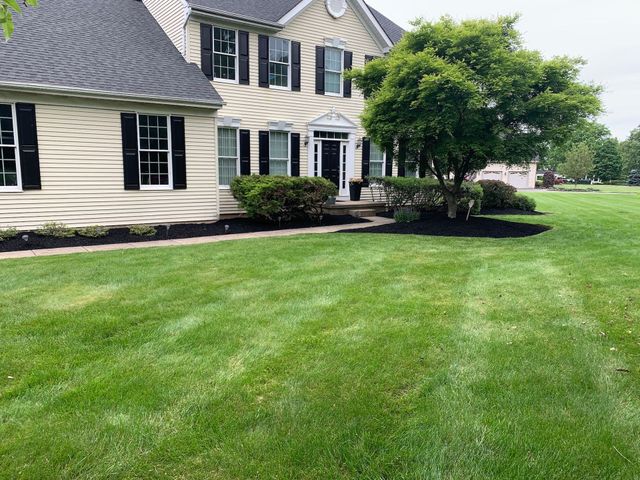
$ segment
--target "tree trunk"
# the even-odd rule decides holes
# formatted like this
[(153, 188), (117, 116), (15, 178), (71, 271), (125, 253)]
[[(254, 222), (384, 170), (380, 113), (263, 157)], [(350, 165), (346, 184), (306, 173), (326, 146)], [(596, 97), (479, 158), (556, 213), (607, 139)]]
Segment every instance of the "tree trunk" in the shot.
[(453, 194), (449, 192), (444, 194), (447, 202), (447, 214), (450, 219), (456, 219), (458, 207), (457, 202), (457, 197)]

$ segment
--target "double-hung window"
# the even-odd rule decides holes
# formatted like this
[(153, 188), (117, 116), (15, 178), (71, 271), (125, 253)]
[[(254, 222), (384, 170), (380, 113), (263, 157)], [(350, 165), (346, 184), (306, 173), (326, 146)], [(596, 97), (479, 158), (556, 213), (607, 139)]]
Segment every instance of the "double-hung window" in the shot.
[(20, 190), (20, 176), (17, 133), (14, 106), (9, 104), (0, 104), (0, 191)]
[(290, 137), (289, 132), (277, 131), (270, 131), (269, 140), (269, 173), (272, 175), (289, 175), (290, 151)]
[(369, 172), (370, 176), (375, 177), (379, 177), (384, 176), (385, 172), (385, 154), (373, 141), (370, 145), (370, 161)]
[(239, 130), (235, 128), (222, 127), (218, 129), (218, 151), (219, 173), (219, 185), (225, 187), (230, 185), (233, 178), (238, 175), (239, 167), (239, 157), (238, 138)]
[(170, 132), (168, 126), (168, 117), (164, 116), (148, 115), (143, 115), (138, 115), (139, 143), (140, 183), (141, 189), (148, 189), (171, 188), (172, 183), (171, 156), (171, 145)]
[(291, 44), (289, 40), (275, 37), (269, 37), (269, 85), (273, 87), (290, 88), (290, 80)]
[(216, 27), (213, 27), (213, 62), (214, 78), (223, 80), (236, 81), (237, 57), (237, 32), (234, 30)]
[(342, 89), (343, 81), (342, 83), (343, 63), (343, 51), (340, 49), (332, 47), (325, 47), (325, 93), (335, 95), (342, 95)]

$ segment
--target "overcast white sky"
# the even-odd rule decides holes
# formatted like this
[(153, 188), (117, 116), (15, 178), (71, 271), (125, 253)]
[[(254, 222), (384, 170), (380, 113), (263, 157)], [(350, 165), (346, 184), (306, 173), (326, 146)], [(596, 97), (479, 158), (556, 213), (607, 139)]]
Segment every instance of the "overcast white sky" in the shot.
[(621, 139), (626, 138), (631, 130), (640, 124), (640, 0), (366, 0), (374, 7), (405, 28), (410, 28), (409, 21), (420, 16), (428, 20), (435, 20), (447, 13), (457, 19), (465, 18), (494, 17), (501, 14), (518, 13), (522, 15), (519, 28), (523, 33), (527, 47), (541, 51), (545, 56), (564, 55), (579, 56), (589, 61), (583, 72), (584, 80), (595, 82), (604, 86), (605, 90), (603, 97), (606, 112), (600, 120), (608, 126), (614, 135)]

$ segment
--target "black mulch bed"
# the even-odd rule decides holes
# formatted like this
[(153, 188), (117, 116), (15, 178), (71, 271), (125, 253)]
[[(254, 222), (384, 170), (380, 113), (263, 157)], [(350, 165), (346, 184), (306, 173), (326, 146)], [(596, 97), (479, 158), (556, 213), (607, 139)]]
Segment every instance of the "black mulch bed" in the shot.
[[(366, 223), (370, 221), (346, 215), (335, 216), (325, 215), (321, 224), (308, 220), (297, 220), (280, 225), (244, 218), (228, 219), (213, 223), (164, 225), (156, 226), (157, 232), (155, 236), (139, 236), (131, 235), (128, 228), (117, 228), (111, 229), (106, 237), (98, 238), (89, 238), (78, 236), (67, 238), (60, 238), (40, 236), (32, 232), (20, 232), (16, 238), (0, 242), (0, 252), (83, 246), (91, 246), (107, 244), (129, 243), (159, 240), (174, 239), (270, 231), (297, 228), (308, 228), (320, 226), (328, 226), (358, 223)], [(25, 233), (29, 238), (27, 242), (22, 239)], [(229, 227), (228, 232), (225, 226)]]
[(370, 233), (403, 234), (458, 237), (497, 238), (521, 238), (536, 235), (552, 229), (545, 225), (511, 222), (492, 218), (473, 216), (466, 222), (464, 216), (452, 220), (442, 213), (423, 214), (421, 220), (409, 223), (395, 223), (353, 230), (341, 230), (340, 233)]

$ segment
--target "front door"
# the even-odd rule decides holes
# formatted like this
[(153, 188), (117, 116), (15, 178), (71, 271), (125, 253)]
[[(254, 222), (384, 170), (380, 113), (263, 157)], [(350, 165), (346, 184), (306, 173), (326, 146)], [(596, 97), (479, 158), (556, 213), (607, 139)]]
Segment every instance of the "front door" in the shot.
[(322, 140), (322, 177), (326, 178), (333, 182), (336, 186), (340, 187), (340, 159), (341, 141)]

